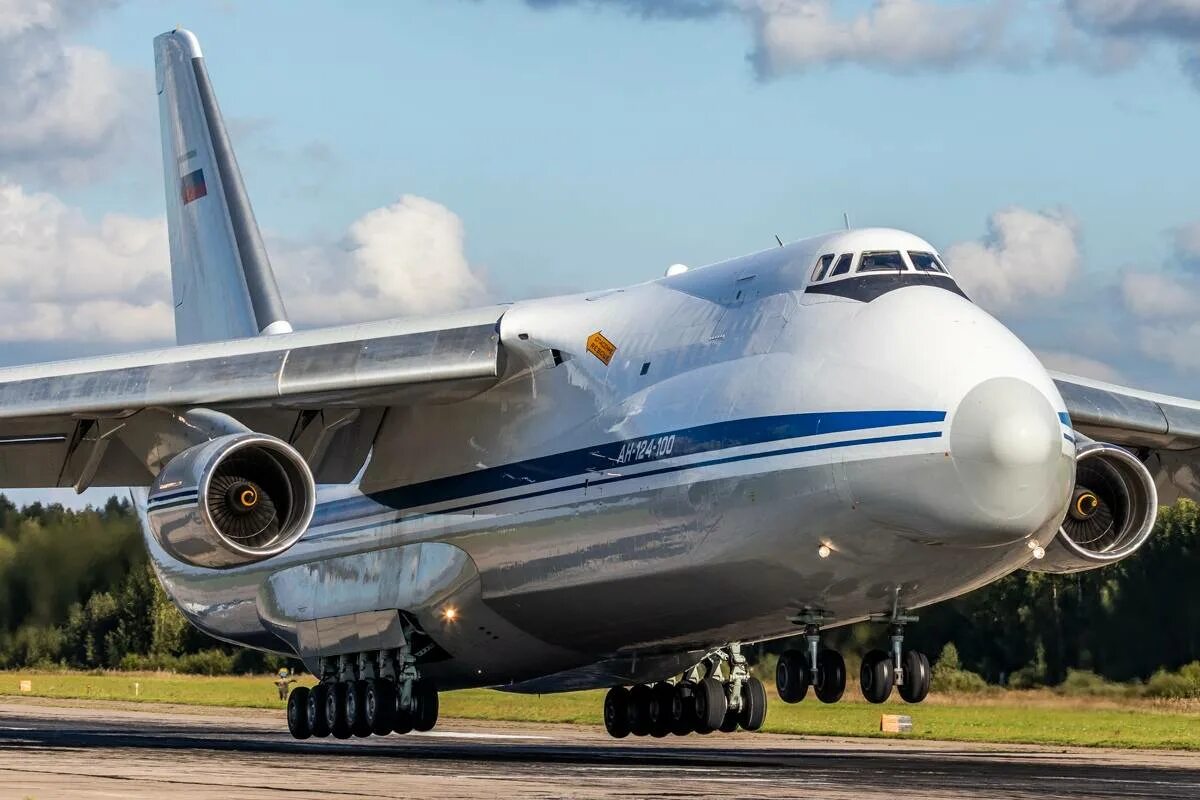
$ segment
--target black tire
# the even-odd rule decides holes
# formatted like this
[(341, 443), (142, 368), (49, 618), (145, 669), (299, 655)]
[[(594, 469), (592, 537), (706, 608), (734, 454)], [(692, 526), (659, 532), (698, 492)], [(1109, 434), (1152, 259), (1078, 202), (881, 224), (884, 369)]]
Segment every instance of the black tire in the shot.
[(920, 703), (926, 698), (929, 692), (931, 680), (931, 669), (927, 658), (922, 652), (909, 650), (903, 654), (904, 682), (898, 688), (901, 698), (908, 703)]
[(610, 736), (614, 738), (625, 738), (630, 734), (629, 717), (629, 712), (628, 708), (630, 703), (629, 691), (624, 687), (618, 686), (610, 689), (605, 698), (603, 711), (605, 727)]
[(675, 699), (674, 685), (666, 682), (659, 682), (652, 687), (653, 697), (650, 708), (651, 734), (654, 738), (663, 738), (672, 732), (674, 722), (672, 712)]
[(307, 708), (310, 691), (307, 687), (301, 686), (293, 689), (288, 698), (287, 705), (287, 722), (289, 731), (294, 738), (299, 740), (308, 739), (311, 735), (307, 717)]
[(390, 733), (392, 729), (392, 721), (394, 713), (393, 683), (385, 679), (367, 679), (364, 690), (364, 710), (367, 723), (373, 734), (382, 736)]
[(694, 732), (696, 725), (696, 719), (694, 702), (695, 684), (689, 681), (682, 681), (674, 687), (674, 697), (672, 705), (672, 732), (678, 736), (684, 736)]
[(864, 698), (871, 703), (878, 704), (886, 702), (892, 692), (894, 681), (893, 666), (890, 654), (878, 650), (874, 650), (869, 652), (864, 656), (860, 672), (860, 685)]
[(781, 655), (777, 664), (776, 675), (776, 688), (781, 700), (790, 704), (801, 702), (805, 698), (810, 684), (808, 662), (808, 654), (795, 650), (788, 650)]
[(653, 690), (648, 685), (636, 685), (630, 689), (630, 700), (628, 708), (628, 717), (630, 732), (636, 736), (644, 736), (649, 734), (652, 728), (651, 711), (651, 706), (653, 702)]
[(322, 683), (310, 688), (307, 704), (306, 717), (310, 733), (314, 737), (323, 738), (329, 736), (330, 732), (326, 717), (326, 708), (329, 685)]
[(844, 659), (839, 652), (831, 649), (824, 649), (818, 654), (817, 675), (814, 689), (817, 697), (823, 703), (829, 704), (838, 702), (843, 696), (847, 679)]
[(738, 723), (745, 731), (756, 731), (762, 728), (766, 718), (768, 702), (767, 693), (764, 685), (758, 678), (751, 676), (742, 686), (742, 708), (740, 709)]
[(392, 729), (394, 733), (401, 734), (406, 734), (412, 732), (414, 725), (414, 717), (412, 709), (402, 707), (402, 688), (398, 686), (394, 688), (393, 701), (393, 708)]
[(346, 716), (347, 707), (346, 698), (348, 691), (348, 683), (341, 681), (330, 684), (326, 697), (326, 723), (332, 736), (338, 739), (348, 739), (351, 734), (349, 722)]
[(362, 679), (351, 684), (355, 700), (356, 712), (352, 726), (353, 735), (360, 738), (370, 737), (374, 732), (371, 718), (368, 716), (366, 699), (367, 681)]
[(414, 693), (416, 702), (416, 706), (413, 716), (413, 730), (424, 732), (431, 730), (435, 727), (439, 713), (439, 697), (435, 686), (431, 681), (422, 680), (417, 682)]
[(723, 685), (715, 678), (709, 677), (697, 682), (694, 697), (694, 705), (696, 717), (696, 732), (703, 734), (710, 733), (720, 727), (726, 717), (727, 703)]

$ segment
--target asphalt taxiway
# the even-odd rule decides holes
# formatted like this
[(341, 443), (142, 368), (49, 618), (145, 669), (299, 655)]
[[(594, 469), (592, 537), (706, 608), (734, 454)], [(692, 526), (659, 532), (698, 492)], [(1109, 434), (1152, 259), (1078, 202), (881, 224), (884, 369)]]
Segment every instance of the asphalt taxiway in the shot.
[(610, 741), (601, 730), (587, 727), (443, 720), (434, 733), (359, 740), (294, 740), (285, 732), (282, 712), (120, 706), (81, 702), (71, 707), (24, 699), (0, 700), (0, 798), (278, 798), (379, 798), (405, 796), (453, 798), (652, 796), (656, 797), (859, 798), (875, 793), (926, 798), (1200, 798), (1200, 754), (1153, 752), (741, 734)]

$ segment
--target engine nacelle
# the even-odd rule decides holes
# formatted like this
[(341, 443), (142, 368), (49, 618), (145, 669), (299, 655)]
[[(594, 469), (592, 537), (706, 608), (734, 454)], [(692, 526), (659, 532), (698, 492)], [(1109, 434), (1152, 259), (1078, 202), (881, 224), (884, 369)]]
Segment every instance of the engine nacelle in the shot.
[(307, 463), (293, 447), (275, 437), (250, 432), (223, 436), (188, 449), (171, 459), (152, 485), (148, 500), (148, 519), (152, 534), (166, 551), (179, 560), (200, 567), (227, 568), (255, 562), (285, 551), (303, 535), (311, 520), (316, 504), (315, 482)]
[(1038, 572), (1063, 574), (1093, 569), (1117, 562), (1133, 554), (1143, 545), (1152, 532), (1158, 509), (1157, 491), (1152, 476), (1143, 463), (1127, 450), (1113, 445), (1083, 439), (1077, 450), (1076, 483), (1068, 512), (1054, 540), (1045, 547), (1045, 557), (1026, 565), (1027, 569)]

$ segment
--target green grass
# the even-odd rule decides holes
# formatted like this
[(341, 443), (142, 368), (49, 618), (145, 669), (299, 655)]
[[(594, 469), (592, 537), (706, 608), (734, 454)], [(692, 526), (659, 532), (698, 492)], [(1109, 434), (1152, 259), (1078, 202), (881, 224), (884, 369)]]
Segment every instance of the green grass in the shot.
[[(878, 736), (880, 714), (908, 714), (913, 717), (914, 731), (910, 738), (989, 742), (1200, 750), (1200, 715), (1195, 704), (1060, 698), (1045, 692), (1009, 692), (983, 697), (932, 697), (928, 703), (915, 707), (896, 702), (877, 707), (853, 700), (825, 706), (810, 698), (794, 706), (772, 700), (765, 731), (780, 733), (845, 736)], [(269, 676), (233, 677), (186, 676), (154, 673), (0, 672), (0, 695), (19, 695), (19, 681), (31, 679), (33, 691), (25, 696), (255, 708), (283, 708)], [(441, 705), (443, 717), (601, 725), (602, 690), (538, 696), (522, 696), (487, 690), (464, 690), (442, 694)]]

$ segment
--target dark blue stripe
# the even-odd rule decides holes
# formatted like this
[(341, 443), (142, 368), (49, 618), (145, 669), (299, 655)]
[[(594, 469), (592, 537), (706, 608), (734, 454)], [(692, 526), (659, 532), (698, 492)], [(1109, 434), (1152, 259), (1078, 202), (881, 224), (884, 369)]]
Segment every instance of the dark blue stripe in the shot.
[[(701, 462), (671, 466), (632, 474), (591, 479), (557, 487), (473, 503), (407, 517), (407, 521), (429, 517), (462, 512), (505, 503), (528, 499), (646, 477), (682, 471), (770, 457), (846, 447), (905, 441), (933, 439), (942, 437), (942, 432), (934, 431), (809, 445), (759, 453), (737, 455)], [(306, 541), (314, 541), (334, 536), (340, 536), (385, 526), (393, 521), (382, 521), (322, 533), (307, 537)]]
[(148, 508), (148, 513), (153, 513), (183, 506), (195, 505), (199, 502), (197, 497), (191, 497), (182, 499), (172, 502), (165, 503)]
[(187, 489), (163, 494), (150, 498), (149, 503), (150, 505), (171, 500), (177, 498), (188, 496), (194, 497), (199, 495), (197, 489)]
[[(372, 493), (368, 496), (378, 504), (397, 509), (405, 509), (521, 487), (577, 475), (718, 450), (795, 438), (907, 425), (943, 422), (947, 414), (939, 411), (886, 411), (828, 412), (774, 416), (729, 421), (676, 430), (634, 439), (600, 444), (594, 446)], [(631, 460), (621, 460), (622, 454), (651, 448), (666, 437), (675, 437), (670, 450)]]

